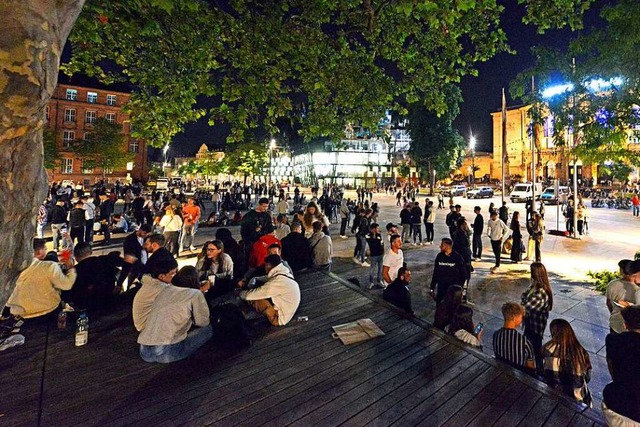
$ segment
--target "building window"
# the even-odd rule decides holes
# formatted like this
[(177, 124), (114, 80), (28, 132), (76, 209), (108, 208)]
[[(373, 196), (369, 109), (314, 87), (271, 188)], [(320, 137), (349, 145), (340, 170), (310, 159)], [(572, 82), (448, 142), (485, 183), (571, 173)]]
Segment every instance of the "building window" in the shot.
[(67, 89), (66, 92), (66, 99), (69, 100), (73, 100), (73, 101), (77, 100), (77, 90), (73, 89)]
[(113, 124), (116, 123), (116, 113), (107, 113), (106, 112), (105, 117), (108, 122)]
[(139, 151), (139, 144), (138, 140), (132, 139), (129, 143), (129, 152), (134, 153), (138, 153)]
[(87, 102), (90, 103), (97, 103), (98, 95), (97, 93), (93, 92), (87, 92)]
[(66, 131), (66, 129), (63, 133), (63, 147), (65, 148), (69, 148), (73, 142), (75, 138), (75, 132), (73, 131)]
[(104, 174), (108, 175), (113, 174), (113, 168), (104, 168), (103, 171), (104, 169)]
[(82, 169), (82, 173), (85, 174), (91, 174), (93, 173), (93, 169), (94, 168), (85, 166), (84, 162), (83, 160)]
[(69, 174), (73, 173), (73, 159), (69, 158), (64, 158), (62, 159), (61, 168), (61, 173), (65, 174)]
[(86, 117), (85, 122), (88, 123), (95, 123), (97, 118), (97, 112), (95, 111), (87, 111), (86, 113)]
[(67, 122), (76, 122), (76, 110), (74, 109), (65, 109), (64, 121)]
[(107, 105), (116, 105), (117, 101), (117, 96), (115, 95), (107, 95)]
[(45, 109), (45, 118), (48, 123), (50, 119), (50, 110), (49, 106), (46, 106)]

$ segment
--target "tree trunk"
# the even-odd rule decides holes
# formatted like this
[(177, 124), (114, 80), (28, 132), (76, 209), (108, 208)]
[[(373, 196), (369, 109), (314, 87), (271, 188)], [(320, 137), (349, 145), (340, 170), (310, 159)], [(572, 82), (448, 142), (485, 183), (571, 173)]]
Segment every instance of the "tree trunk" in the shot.
[(56, 86), (61, 54), (68, 35), (86, 0), (3, 0), (0, 4), (0, 27), (3, 33), (0, 39), (0, 172), (0, 307), (4, 306), (14, 287), (16, 279), (22, 270), (29, 266), (33, 255), (31, 245), (34, 236), (35, 220), (40, 203), (44, 200), (47, 190), (47, 179), (43, 164), (43, 142), (42, 133), (45, 116), (45, 108)]

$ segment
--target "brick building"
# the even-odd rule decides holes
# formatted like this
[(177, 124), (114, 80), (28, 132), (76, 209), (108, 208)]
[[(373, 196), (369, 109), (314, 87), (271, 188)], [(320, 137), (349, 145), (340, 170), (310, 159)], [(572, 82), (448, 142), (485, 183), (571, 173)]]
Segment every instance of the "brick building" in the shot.
[(134, 161), (128, 163), (126, 167), (118, 170), (108, 170), (104, 175), (107, 182), (147, 181), (148, 177), (147, 147), (144, 141), (130, 137), (131, 128), (129, 116), (122, 111), (122, 106), (128, 102), (130, 94), (106, 89), (95, 89), (86, 87), (64, 84), (58, 84), (46, 110), (47, 125), (56, 132), (58, 147), (58, 163), (54, 170), (47, 170), (50, 181), (72, 181), (76, 184), (81, 184), (86, 187), (103, 178), (104, 171), (100, 168), (89, 169), (83, 168), (82, 161), (67, 150), (71, 141), (79, 139), (84, 139), (86, 134), (90, 132), (97, 118), (105, 118), (109, 121), (121, 125), (124, 134), (128, 152), (135, 153)]

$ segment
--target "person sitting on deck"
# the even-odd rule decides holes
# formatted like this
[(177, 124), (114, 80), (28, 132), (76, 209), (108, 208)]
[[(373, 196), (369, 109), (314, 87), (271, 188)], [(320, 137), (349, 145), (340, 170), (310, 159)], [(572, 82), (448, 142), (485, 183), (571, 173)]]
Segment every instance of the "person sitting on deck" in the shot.
[[(211, 339), (213, 334), (209, 318), (210, 312), (203, 293), (200, 289), (200, 284), (195, 267), (185, 265), (178, 276), (178, 280), (173, 280), (173, 284), (167, 283), (154, 300), (147, 320), (141, 331), (137, 341), (140, 345), (140, 357), (147, 362), (169, 363), (187, 358)], [(171, 273), (176, 269), (171, 269), (168, 273), (164, 273), (160, 277), (174, 277)]]
[[(266, 282), (268, 278), (264, 260), (263, 259), (262, 265), (254, 268), (249, 268), (238, 283), (238, 287), (245, 287), (248, 289), (254, 288)], [(270, 255), (276, 255), (281, 256), (281, 250), (278, 243), (272, 243), (267, 249), (267, 253), (264, 259)], [(287, 261), (281, 259), (281, 263), (293, 277), (293, 272)]]
[(36, 238), (33, 242), (34, 257), (29, 267), (22, 271), (17, 280), (16, 285), (6, 305), (12, 315), (29, 319), (44, 316), (56, 310), (61, 304), (61, 291), (71, 289), (75, 283), (77, 274), (70, 256), (61, 262), (68, 270), (66, 275), (57, 262), (43, 260), (47, 254), (45, 240)]
[(293, 272), (297, 272), (305, 269), (311, 267), (311, 248), (309, 245), (307, 240), (302, 232), (302, 226), (300, 222), (293, 222), (291, 225), (291, 233), (282, 239), (282, 258), (288, 262), (291, 267)]
[(280, 256), (276, 255), (270, 255), (265, 258), (265, 268), (267, 273), (268, 279), (263, 285), (251, 290), (242, 290), (239, 294), (241, 298), (245, 300), (257, 311), (265, 316), (273, 326), (284, 326), (292, 319), (300, 303), (300, 289), (298, 284), (294, 279), (289, 270), (282, 264)]
[(411, 271), (405, 267), (401, 267), (398, 271), (397, 278), (390, 283), (383, 291), (383, 299), (388, 302), (404, 310), (409, 314), (413, 314), (411, 300), (411, 296), (408, 287), (411, 280)]
[(77, 262), (76, 267), (77, 277), (73, 288), (64, 295), (65, 301), (72, 303), (75, 309), (86, 309), (92, 312), (106, 310), (114, 303), (117, 275), (124, 262), (117, 251), (111, 252), (106, 255), (94, 256), (91, 245), (86, 242), (77, 244), (74, 250), (74, 256)]
[(525, 312), (524, 307), (514, 302), (508, 302), (502, 305), (502, 312), (504, 319), (504, 326), (495, 332), (493, 336), (493, 346), (496, 359), (504, 362), (516, 368), (529, 373), (535, 372), (535, 360), (533, 347), (529, 340), (518, 332), (517, 328), (522, 324)]
[(164, 251), (157, 250), (152, 257), (154, 261), (151, 265), (147, 262), (147, 273), (142, 278), (142, 285), (140, 289), (136, 294), (133, 301), (132, 312), (134, 325), (139, 332), (145, 327), (154, 302), (158, 295), (170, 284), (173, 277), (177, 272), (178, 265), (174, 257), (165, 249)]

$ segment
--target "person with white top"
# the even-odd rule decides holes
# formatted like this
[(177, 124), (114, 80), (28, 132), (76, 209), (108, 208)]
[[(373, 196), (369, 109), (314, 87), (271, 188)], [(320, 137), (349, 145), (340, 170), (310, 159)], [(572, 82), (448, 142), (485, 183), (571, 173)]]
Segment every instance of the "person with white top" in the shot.
[(636, 283), (640, 278), (640, 260), (633, 261), (631, 260), (621, 260), (618, 264), (622, 278), (612, 280), (607, 286), (606, 295), (607, 298), (606, 303), (610, 313), (611, 313), (609, 323), (611, 333), (622, 333), (626, 331), (621, 311), (624, 307), (635, 304), (639, 304), (640, 302), (637, 298), (640, 294), (640, 288)]
[(177, 257), (179, 253), (179, 240), (180, 232), (182, 229), (183, 221), (180, 215), (176, 215), (170, 204), (165, 209), (165, 215), (161, 218), (157, 219), (159, 226), (163, 228), (163, 233), (165, 237), (165, 246), (170, 253)]
[[(140, 289), (136, 294), (133, 301), (132, 310), (132, 315), (135, 328), (139, 331), (143, 330), (146, 324), (157, 296), (169, 285), (176, 274), (178, 266), (176, 261), (168, 251), (164, 250), (157, 250), (149, 260), (147, 264), (147, 273), (143, 276), (141, 281), (142, 285)], [(150, 263), (152, 257), (154, 262)]]
[[(298, 283), (295, 281), (289, 270), (282, 264), (280, 256), (273, 254), (267, 256), (264, 261), (268, 279), (264, 284), (254, 289), (248, 290), (242, 290), (239, 295), (243, 299), (247, 301), (255, 310), (266, 317), (273, 326), (284, 326), (292, 319), (300, 303), (300, 291)], [(244, 286), (240, 281), (239, 285)]]
[(498, 213), (494, 211), (490, 214), (490, 219), (487, 224), (487, 234), (490, 239), (492, 248), (496, 261), (495, 266), (491, 268), (491, 272), (494, 273), (499, 272), (502, 243), (503, 239), (509, 231), (509, 229), (505, 223), (498, 217)]
[(385, 255), (383, 259), (382, 281), (385, 288), (397, 278), (398, 272), (399, 269), (404, 266), (404, 261), (403, 252), (401, 248), (402, 244), (402, 238), (397, 234), (390, 237), (390, 250)]

